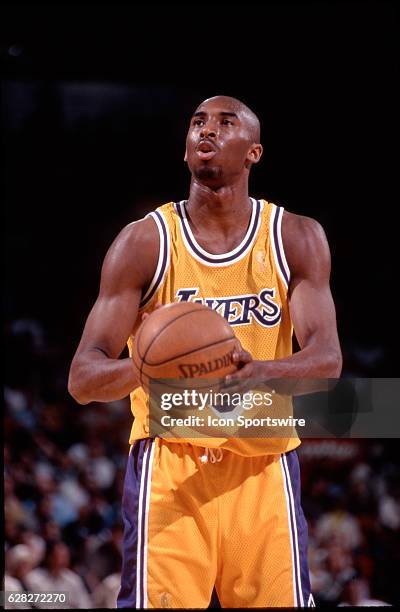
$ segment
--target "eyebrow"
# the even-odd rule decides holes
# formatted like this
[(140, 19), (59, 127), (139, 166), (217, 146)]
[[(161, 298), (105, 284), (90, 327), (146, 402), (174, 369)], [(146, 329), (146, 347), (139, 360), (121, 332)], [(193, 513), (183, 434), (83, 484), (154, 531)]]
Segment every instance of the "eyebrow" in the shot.
[[(218, 114), (221, 116), (229, 116), (234, 117), (238, 119), (238, 115), (234, 112), (222, 111)], [(193, 114), (193, 117), (202, 116), (204, 116), (208, 114), (204, 111), (198, 111)]]

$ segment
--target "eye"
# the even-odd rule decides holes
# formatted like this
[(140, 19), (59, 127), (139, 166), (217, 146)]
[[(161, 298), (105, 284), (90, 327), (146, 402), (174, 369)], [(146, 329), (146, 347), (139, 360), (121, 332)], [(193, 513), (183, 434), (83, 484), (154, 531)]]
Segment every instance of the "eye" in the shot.
[(205, 122), (201, 119), (198, 118), (193, 120), (193, 125), (196, 126), (202, 126), (204, 123)]
[(227, 120), (226, 118), (222, 120), (222, 124), (225, 125), (234, 125), (232, 121), (228, 119)]

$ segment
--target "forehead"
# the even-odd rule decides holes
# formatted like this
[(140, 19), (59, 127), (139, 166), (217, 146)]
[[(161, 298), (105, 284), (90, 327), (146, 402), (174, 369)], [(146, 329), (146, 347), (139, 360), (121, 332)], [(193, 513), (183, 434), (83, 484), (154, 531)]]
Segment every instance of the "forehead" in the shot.
[(241, 109), (240, 105), (231, 100), (220, 98), (222, 99), (218, 99), (206, 101), (200, 104), (194, 112), (193, 115), (196, 115), (200, 113), (209, 114), (213, 114), (234, 113), (240, 118), (241, 113)]

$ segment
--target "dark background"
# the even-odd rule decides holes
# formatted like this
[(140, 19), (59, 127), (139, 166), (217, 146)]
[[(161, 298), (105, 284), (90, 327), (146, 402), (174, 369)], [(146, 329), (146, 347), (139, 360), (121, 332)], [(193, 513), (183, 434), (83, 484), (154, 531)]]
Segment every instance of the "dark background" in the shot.
[(97, 293), (100, 269), (106, 250), (121, 227), (163, 202), (188, 196), (189, 175), (183, 160), (185, 131), (193, 109), (203, 98), (220, 93), (239, 97), (260, 115), (265, 153), (261, 164), (252, 170), (251, 193), (284, 205), (290, 211), (315, 217), (325, 228), (332, 251), (332, 287), (337, 307), (340, 336), (345, 353), (345, 371), (359, 375), (396, 376), (397, 370), (393, 333), (397, 310), (392, 296), (396, 275), (392, 217), (398, 194), (395, 184), (396, 96), (398, 22), (394, 5), (382, 3), (319, 4), (257, 6), (249, 4), (238, 6), (202, 4), (195, 7), (124, 6), (10, 7), (3, 11), (1, 41), (3, 66), (2, 103), (5, 202), (6, 320), (33, 316), (72, 353), (78, 341), (85, 319)]

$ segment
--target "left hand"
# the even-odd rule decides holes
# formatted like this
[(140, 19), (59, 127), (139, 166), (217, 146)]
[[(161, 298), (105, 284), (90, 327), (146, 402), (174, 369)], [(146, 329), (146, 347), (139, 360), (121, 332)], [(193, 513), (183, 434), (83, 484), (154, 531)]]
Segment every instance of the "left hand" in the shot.
[(264, 361), (253, 360), (251, 354), (243, 349), (243, 348), (238, 341), (238, 346), (232, 356), (233, 362), (237, 364), (238, 370), (235, 372), (226, 376), (224, 383), (224, 390), (229, 391), (229, 393), (242, 393), (254, 387), (254, 383), (258, 380), (262, 381), (263, 379)]

